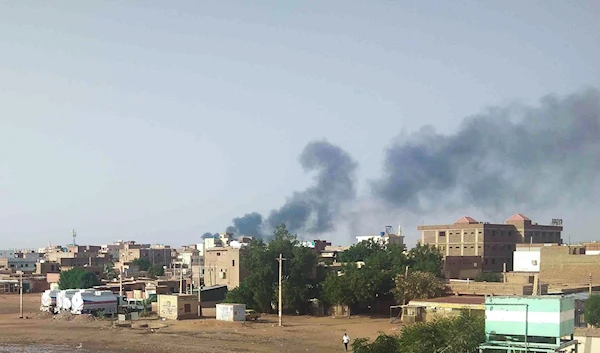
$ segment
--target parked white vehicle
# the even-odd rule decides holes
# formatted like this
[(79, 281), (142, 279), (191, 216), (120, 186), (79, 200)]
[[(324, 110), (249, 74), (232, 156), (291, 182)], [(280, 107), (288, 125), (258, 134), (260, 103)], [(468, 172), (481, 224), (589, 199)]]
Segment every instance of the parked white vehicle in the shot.
[(72, 300), (73, 296), (77, 293), (93, 293), (96, 291), (93, 289), (68, 289), (66, 290), (61, 290), (57, 295), (57, 301), (55, 311), (57, 313), (61, 311), (71, 311), (72, 305)]
[(109, 291), (80, 291), (82, 292), (75, 293), (71, 299), (71, 313), (76, 314), (95, 314), (102, 311), (105, 314), (116, 314), (118, 310), (119, 301), (117, 296)]
[(57, 293), (55, 312), (57, 313), (61, 311), (68, 310), (70, 309), (70, 300), (72, 297), (78, 290), (74, 289), (69, 289), (67, 290), (61, 290), (61, 291)]
[(57, 296), (59, 292), (58, 290), (47, 290), (42, 294), (41, 301), (41, 305), (40, 310), (43, 311), (52, 312), (54, 311), (57, 304)]

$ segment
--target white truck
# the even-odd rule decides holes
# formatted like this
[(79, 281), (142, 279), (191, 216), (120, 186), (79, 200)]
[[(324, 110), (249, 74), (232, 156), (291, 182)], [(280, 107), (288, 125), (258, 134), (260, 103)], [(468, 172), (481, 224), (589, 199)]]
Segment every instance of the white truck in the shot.
[(76, 314), (92, 314), (96, 315), (101, 312), (105, 315), (110, 315), (118, 313), (119, 301), (118, 297), (109, 291), (97, 291), (91, 292), (87, 291), (83, 291), (74, 294), (71, 300), (71, 313)]
[(41, 305), (40, 309), (41, 311), (50, 312), (54, 312), (55, 309), (57, 304), (57, 296), (59, 292), (58, 290), (47, 290), (42, 294), (41, 301)]

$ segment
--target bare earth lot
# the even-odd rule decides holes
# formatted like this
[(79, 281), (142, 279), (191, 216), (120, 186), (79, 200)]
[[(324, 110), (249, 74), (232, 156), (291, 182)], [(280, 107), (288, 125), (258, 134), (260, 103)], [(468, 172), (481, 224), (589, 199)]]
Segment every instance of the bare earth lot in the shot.
[(24, 314), (27, 319), (19, 319), (19, 295), (0, 295), (0, 344), (49, 344), (77, 346), (81, 343), (84, 349), (118, 352), (171, 352), (176, 351), (193, 353), (198, 352), (220, 353), (225, 352), (340, 352), (344, 351), (341, 339), (344, 332), (348, 332), (351, 338), (364, 337), (375, 338), (379, 331), (387, 333), (398, 333), (398, 324), (392, 324), (385, 318), (354, 317), (350, 319), (334, 319), (329, 317), (283, 316), (284, 328), (277, 327), (277, 316), (264, 316), (256, 322), (238, 323), (217, 322), (214, 318), (214, 309), (204, 309), (205, 318), (197, 320), (175, 321), (144, 320), (139, 322), (149, 324), (149, 328), (122, 328), (114, 327), (112, 322), (105, 320), (88, 320), (84, 317), (79, 317), (72, 321), (62, 320), (41, 315), (39, 311), (40, 294), (24, 295)]

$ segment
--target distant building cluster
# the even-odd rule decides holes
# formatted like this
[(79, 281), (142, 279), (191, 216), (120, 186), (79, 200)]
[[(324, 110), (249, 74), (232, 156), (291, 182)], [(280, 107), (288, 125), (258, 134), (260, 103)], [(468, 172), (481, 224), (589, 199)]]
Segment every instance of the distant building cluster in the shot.
[[(562, 239), (563, 224), (556, 219), (549, 225), (541, 225), (522, 214), (517, 213), (500, 224), (478, 221), (470, 217), (463, 217), (451, 224), (418, 226), (417, 230), (420, 234), (420, 243), (438, 248), (443, 257), (443, 274), (449, 282), (449, 289), (456, 294), (475, 294), (546, 293), (556, 286), (585, 287), (593, 279), (600, 284), (600, 243), (587, 243), (576, 245), (564, 245)], [(129, 282), (147, 276), (145, 269), (140, 268), (140, 264), (159, 266), (164, 270), (163, 281), (185, 282), (184, 287), (186, 291), (199, 286), (236, 288), (248, 274), (241, 260), (245, 249), (252, 241), (251, 236), (235, 237), (233, 233), (226, 232), (217, 234), (198, 243), (177, 248), (162, 244), (147, 244), (121, 240), (107, 245), (58, 245), (37, 249), (10, 249), (0, 250), (0, 292), (16, 291), (16, 274), (24, 273), (27, 291), (38, 291), (47, 289), (58, 282), (61, 271), (77, 268), (92, 272), (109, 286), (115, 283), (120, 276)], [(342, 265), (338, 260), (338, 254), (346, 250), (349, 246), (335, 246), (327, 240), (300, 241), (299, 245), (309, 248), (317, 257), (319, 265), (326, 266), (334, 270)], [(356, 236), (356, 243), (371, 241), (384, 246), (393, 245), (405, 246), (402, 227), (387, 226), (377, 234)], [(496, 273), (502, 275), (503, 289), (490, 289), (494, 285), (488, 284), (485, 288), (469, 282), (484, 273)]]

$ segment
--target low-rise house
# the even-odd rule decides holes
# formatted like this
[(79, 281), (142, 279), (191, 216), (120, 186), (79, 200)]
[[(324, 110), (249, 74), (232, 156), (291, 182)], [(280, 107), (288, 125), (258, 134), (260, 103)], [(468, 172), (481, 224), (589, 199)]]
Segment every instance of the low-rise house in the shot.
[(32, 273), (36, 271), (37, 265), (37, 260), (33, 259), (28, 259), (16, 257), (6, 257), (4, 258), (0, 258), (0, 268), (2, 268), (14, 272), (18, 271), (22, 271), (26, 273)]
[(166, 295), (158, 295), (157, 304), (159, 317), (167, 319), (176, 320), (198, 318), (198, 295), (192, 295), (180, 294)]

